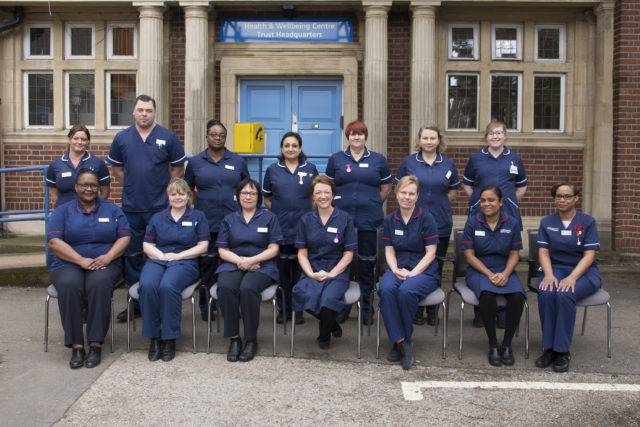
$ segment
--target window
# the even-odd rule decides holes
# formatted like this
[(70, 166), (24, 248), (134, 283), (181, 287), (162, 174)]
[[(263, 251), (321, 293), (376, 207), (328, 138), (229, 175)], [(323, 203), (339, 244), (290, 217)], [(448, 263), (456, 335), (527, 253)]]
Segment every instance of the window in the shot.
[(565, 61), (565, 26), (562, 24), (546, 24), (544, 25), (535, 25), (535, 61)]
[(25, 73), (24, 86), (24, 92), (25, 96), (24, 103), (25, 127), (48, 127), (53, 126), (54, 111), (53, 104), (53, 73), (45, 72), (29, 72)]
[(108, 25), (107, 52), (107, 59), (133, 59), (137, 58), (137, 28), (135, 23), (111, 23)]
[(95, 79), (93, 73), (80, 73), (70, 72), (65, 74), (66, 80), (66, 100), (65, 104), (66, 120), (66, 127), (69, 128), (76, 124), (83, 124), (88, 127), (95, 127)]
[(126, 127), (133, 124), (133, 115), (132, 117), (134, 103), (136, 96), (136, 74), (133, 72), (109, 72), (107, 75), (107, 127), (112, 128)]
[(520, 131), (521, 127), (521, 74), (491, 74), (491, 120), (496, 120), (504, 122), (508, 129)]
[(476, 74), (449, 74), (447, 77), (447, 129), (472, 130), (476, 130), (478, 126), (478, 86), (479, 76)]
[(451, 60), (475, 60), (479, 59), (479, 25), (476, 23), (455, 23), (453, 24), (449, 24), (448, 39), (448, 58)]
[(492, 24), (492, 60), (522, 60), (522, 24)]
[(95, 33), (93, 24), (70, 23), (66, 25), (65, 36), (65, 57), (69, 59), (94, 59), (95, 57), (94, 51), (95, 37)]
[(52, 24), (31, 24), (25, 26), (24, 42), (25, 56), (26, 59), (49, 59), (53, 58), (53, 28)]
[(564, 131), (564, 75), (536, 75), (534, 78), (534, 107), (533, 128), (537, 131)]

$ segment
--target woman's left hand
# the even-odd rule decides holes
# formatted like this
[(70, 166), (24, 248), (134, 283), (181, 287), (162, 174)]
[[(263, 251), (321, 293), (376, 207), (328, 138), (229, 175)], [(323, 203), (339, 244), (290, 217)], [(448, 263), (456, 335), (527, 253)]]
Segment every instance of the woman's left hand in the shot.
[(236, 265), (237, 265), (238, 269), (245, 271), (250, 271), (255, 268), (251, 268), (256, 264), (248, 259), (249, 258), (243, 257), (238, 257), (240, 258)]
[(576, 280), (570, 276), (567, 276), (558, 283), (557, 287), (558, 291), (562, 292), (566, 292), (570, 290), (571, 290), (572, 293), (575, 293), (575, 288)]
[(98, 270), (106, 268), (111, 262), (113, 260), (106, 254), (104, 254), (97, 257), (90, 263), (89, 268), (91, 270)]
[(491, 281), (495, 286), (499, 287), (503, 287), (507, 284), (508, 280), (508, 279), (504, 274), (503, 272), (499, 272), (501, 273), (496, 273), (491, 277)]

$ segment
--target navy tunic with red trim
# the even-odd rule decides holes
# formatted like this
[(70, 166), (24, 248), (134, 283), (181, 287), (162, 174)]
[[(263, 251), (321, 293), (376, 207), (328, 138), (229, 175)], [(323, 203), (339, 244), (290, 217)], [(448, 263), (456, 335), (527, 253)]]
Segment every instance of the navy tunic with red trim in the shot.
[(110, 176), (108, 168), (103, 160), (86, 152), (75, 168), (69, 158), (68, 151), (59, 158), (52, 161), (47, 171), (46, 180), (46, 186), (56, 188), (58, 195), (56, 202), (55, 207), (61, 206), (63, 204), (76, 199), (75, 184), (78, 171), (83, 168), (87, 168), (95, 171), (98, 175), (100, 186), (108, 186), (110, 183)]
[[(500, 218), (494, 230), (488, 225), (482, 212), (477, 213), (467, 219), (464, 230), (462, 246), (463, 249), (473, 249), (477, 258), (493, 273), (503, 272), (506, 266), (510, 251), (523, 249), (519, 222), (505, 211), (501, 209)], [(466, 284), (473, 290), (478, 298), (483, 290), (500, 294), (521, 292), (526, 296), (522, 283), (514, 270), (510, 276), (507, 285), (500, 287), (493, 285), (489, 278), (469, 265), (466, 274)]]

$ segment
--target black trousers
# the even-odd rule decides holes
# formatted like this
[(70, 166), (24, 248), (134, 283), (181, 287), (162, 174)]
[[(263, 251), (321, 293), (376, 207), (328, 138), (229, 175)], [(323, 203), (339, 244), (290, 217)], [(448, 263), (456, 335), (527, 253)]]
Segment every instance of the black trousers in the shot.
[(96, 342), (103, 343), (109, 327), (112, 295), (114, 286), (122, 275), (122, 266), (112, 263), (104, 269), (92, 271), (70, 266), (57, 269), (51, 272), (52, 282), (58, 292), (58, 304), (65, 336), (64, 342), (66, 347), (70, 347), (74, 344), (84, 345), (84, 337), (82, 319), (83, 300), (87, 300), (87, 322), (86, 326), (87, 342)]

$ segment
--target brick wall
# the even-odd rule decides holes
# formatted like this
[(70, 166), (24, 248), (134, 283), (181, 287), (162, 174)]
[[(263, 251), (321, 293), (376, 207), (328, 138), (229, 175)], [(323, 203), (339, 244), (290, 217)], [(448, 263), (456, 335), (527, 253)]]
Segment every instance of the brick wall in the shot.
[(616, 251), (623, 254), (640, 253), (640, 203), (637, 195), (640, 189), (640, 76), (638, 69), (640, 62), (640, 31), (640, 3), (636, 0), (618, 0), (615, 5), (614, 22), (614, 73), (613, 77), (614, 93), (614, 142), (613, 165), (613, 246)]
[(169, 42), (170, 42), (169, 54), (170, 60), (169, 68), (170, 94), (170, 127), (177, 135), (184, 145), (184, 135), (185, 87), (185, 23), (184, 14), (181, 8), (175, 8), (175, 12), (172, 16), (169, 24), (170, 30)]

